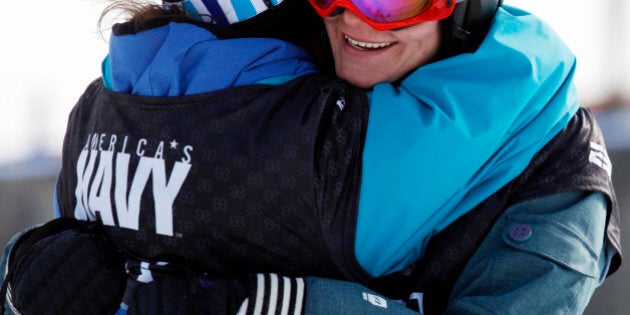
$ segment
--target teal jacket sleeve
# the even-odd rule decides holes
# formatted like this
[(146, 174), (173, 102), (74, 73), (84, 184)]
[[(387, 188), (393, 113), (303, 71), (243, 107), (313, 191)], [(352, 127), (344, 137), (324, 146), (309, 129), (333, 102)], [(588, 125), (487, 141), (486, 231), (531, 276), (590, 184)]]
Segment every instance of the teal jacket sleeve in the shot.
[(521, 203), (511, 207), (501, 216), (463, 271), (453, 290), (446, 314), (582, 314), (595, 290), (603, 280), (611, 257), (604, 239), (606, 227), (607, 204), (604, 196), (599, 193), (572, 192), (554, 195)]
[(238, 314), (294, 314), (315, 315), (348, 314), (417, 315), (418, 313), (406, 307), (403, 302), (390, 299), (357, 283), (318, 277), (286, 277), (271, 273), (254, 275), (250, 285), (250, 292), (249, 297), (245, 299), (240, 308)]
[(357, 283), (314, 277), (305, 277), (306, 290), (304, 310), (305, 315), (351, 314), (371, 314), (376, 315), (380, 314), (387, 315), (418, 315), (418, 313), (408, 308), (402, 302), (390, 299)]

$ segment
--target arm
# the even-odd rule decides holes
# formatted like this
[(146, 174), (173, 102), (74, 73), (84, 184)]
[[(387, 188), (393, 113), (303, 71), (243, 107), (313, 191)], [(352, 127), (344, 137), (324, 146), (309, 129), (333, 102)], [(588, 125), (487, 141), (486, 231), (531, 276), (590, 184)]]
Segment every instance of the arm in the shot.
[(2, 294), (0, 296), (2, 299), (2, 304), (0, 307), (0, 314), (7, 315), (14, 315), (15, 313), (9, 304), (7, 293), (3, 291), (6, 289), (5, 285), (8, 285), (6, 277), (8, 258), (11, 251), (15, 244), (22, 235), (24, 235), (31, 230), (35, 228), (35, 226), (29, 227), (19, 232), (13, 236), (11, 238), (4, 248), (0, 262), (0, 278), (2, 281)]
[(317, 277), (307, 277), (301, 278), (285, 277), (274, 274), (258, 274), (251, 280), (249, 297), (240, 306), (238, 314), (264, 314), (269, 313), (277, 314), (281, 313), (313, 315), (344, 314), (354, 314), (413, 315), (418, 313), (408, 308), (400, 301), (392, 300), (357, 283)]
[(606, 227), (606, 214), (607, 206), (605, 198), (601, 193), (573, 192), (557, 194), (517, 204), (508, 209), (499, 219), (463, 271), (453, 290), (446, 314), (511, 314), (524, 313), (547, 314), (579, 314), (583, 312), (594, 291), (604, 279), (612, 255), (608, 254), (604, 239)]

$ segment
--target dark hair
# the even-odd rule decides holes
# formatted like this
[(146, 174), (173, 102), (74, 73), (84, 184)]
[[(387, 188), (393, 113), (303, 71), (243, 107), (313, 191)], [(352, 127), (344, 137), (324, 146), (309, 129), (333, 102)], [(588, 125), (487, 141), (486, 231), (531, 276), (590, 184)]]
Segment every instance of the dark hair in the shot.
[(164, 10), (163, 7), (155, 4), (149, 4), (131, 0), (109, 0), (110, 4), (105, 7), (98, 21), (98, 28), (102, 33), (105, 28), (106, 20), (111, 16), (116, 14), (115, 20), (119, 20), (123, 16), (125, 20), (124, 23), (129, 24), (137, 32), (150, 28), (146, 26), (150, 20), (167, 18), (177, 20), (188, 20), (184, 13), (178, 14), (177, 12)]

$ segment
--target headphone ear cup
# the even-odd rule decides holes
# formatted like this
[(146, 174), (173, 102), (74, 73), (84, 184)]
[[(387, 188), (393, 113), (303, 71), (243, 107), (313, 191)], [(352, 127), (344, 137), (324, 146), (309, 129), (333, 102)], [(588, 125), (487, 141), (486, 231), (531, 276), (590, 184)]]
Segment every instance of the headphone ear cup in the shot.
[(468, 11), (470, 6), (470, 1), (466, 0), (457, 4), (452, 14), (449, 18), (451, 35), (458, 39), (462, 40), (466, 40), (470, 37), (471, 33), (465, 29), (467, 29)]
[(492, 20), (498, 8), (502, 4), (502, 0), (465, 0), (461, 2), (458, 2), (451, 16), (443, 21), (442, 27), (443, 45), (442, 51), (449, 56), (465, 52), (475, 51), (483, 39), (486, 35)]

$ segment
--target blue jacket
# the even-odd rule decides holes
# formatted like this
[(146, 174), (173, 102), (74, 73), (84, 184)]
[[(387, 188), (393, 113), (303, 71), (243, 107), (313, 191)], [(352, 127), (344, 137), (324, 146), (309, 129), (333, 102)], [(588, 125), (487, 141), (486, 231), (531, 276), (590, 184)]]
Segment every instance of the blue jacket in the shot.
[[(578, 108), (577, 96), (572, 81), (575, 63), (574, 55), (545, 24), (532, 15), (517, 9), (500, 8), (489, 34), (475, 54), (464, 54), (424, 66), (413, 72), (398, 86), (379, 84), (370, 93), (370, 114), (363, 158), (363, 172), (355, 248), (358, 261), (374, 277), (400, 270), (420, 257), (430, 236), (446, 226), (518, 175), (527, 165), (535, 153), (562, 129)], [(219, 40), (210, 32), (188, 24), (174, 23), (136, 35), (112, 36), (110, 54), (103, 67), (106, 85), (115, 91), (140, 95), (163, 96), (187, 95), (247, 84), (278, 83), (316, 70), (306, 54), (297, 47), (274, 39), (245, 39)]]

